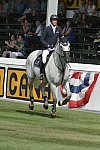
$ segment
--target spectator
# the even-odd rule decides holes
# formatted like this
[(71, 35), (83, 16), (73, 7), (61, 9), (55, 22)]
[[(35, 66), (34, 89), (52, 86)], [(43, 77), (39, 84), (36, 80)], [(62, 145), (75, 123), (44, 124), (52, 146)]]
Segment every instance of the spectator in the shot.
[(72, 20), (68, 19), (66, 21), (66, 25), (63, 29), (62, 32), (64, 35), (67, 41), (71, 42), (75, 41), (75, 36), (72, 23)]
[(14, 4), (14, 11), (12, 12), (10, 12), (9, 17), (9, 21), (10, 23), (13, 19), (15, 21), (16, 19), (16, 22), (18, 18), (22, 16), (23, 13), (27, 7), (25, 2), (23, 1), (25, 0), (17, 0)]
[[(33, 35), (33, 44), (35, 48), (36, 49), (41, 48), (41, 44), (40, 40), (43, 27), (42, 26), (40, 20), (37, 19), (36, 22), (36, 30), (34, 34)], [(39, 48), (39, 46), (40, 46), (40, 47)]]
[(4, 4), (3, 1), (0, 1), (0, 22), (2, 23), (6, 23), (7, 15), (5, 12), (4, 8)]
[(40, 22), (41, 20), (41, 24), (45, 25), (46, 21), (46, 17), (47, 9), (47, 0), (41, 0), (41, 1), (40, 5), (41, 3), (40, 8), (39, 10), (38, 8), (38, 12), (37, 17), (39, 20)]
[(28, 54), (25, 53), (24, 42), (23, 36), (20, 34), (19, 33), (17, 40), (17, 42), (15, 46), (16, 47), (16, 51), (15, 52), (11, 52), (10, 54), (10, 58), (16, 58), (20, 57), (24, 57)]
[(38, 20), (36, 22), (36, 26), (35, 31), (31, 30), (33, 29), (28, 26), (27, 26), (25, 30), (24, 28), (25, 35), (24, 33), (25, 39), (25, 43), (26, 47), (29, 47), (27, 48), (31, 47), (35, 49), (36, 44), (41, 42), (40, 41), (40, 40), (42, 28), (41, 22)]
[(41, 11), (42, 12), (46, 12), (47, 8), (47, 0), (41, 0), (41, 9), (40, 7)]
[(11, 3), (9, 7), (12, 7), (11, 5), (13, 4), (14, 6), (13, 7), (13, 11), (12, 9), (9, 13), (8, 19), (8, 23), (14, 23), (18, 22), (18, 18), (20, 18), (23, 14), (25, 10), (27, 7), (25, 2), (23, 1), (25, 0), (17, 0), (17, 2), (13, 3), (15, 4)]
[(29, 20), (25, 19), (25, 23), (23, 25), (23, 30), (24, 34), (23, 32), (25, 41), (25, 47), (30, 48), (34, 47), (33, 46), (32, 38), (33, 34), (33, 29), (31, 23), (27, 21)]
[(17, 20), (22, 23), (26, 18), (28, 21), (28, 22), (33, 23), (34, 22), (35, 24), (35, 21), (39, 13), (39, 10), (35, 8), (36, 9), (31, 10), (30, 8), (28, 9), (26, 9), (22, 16)]
[(22, 23), (23, 27), (23, 29), (26, 33), (27, 27), (31, 27), (31, 25), (30, 21), (26, 18)]
[(88, 3), (87, 11), (89, 16), (97, 16), (97, 9), (95, 5), (93, 4), (93, 0), (89, 0)]
[(88, 3), (87, 11), (86, 18), (86, 26), (87, 28), (92, 26), (95, 22), (95, 17), (98, 16), (97, 11), (97, 7), (93, 4), (93, 0), (89, 0)]
[(94, 47), (98, 52), (98, 49), (100, 54), (100, 30), (98, 34), (97, 32), (97, 35), (94, 41)]
[(5, 13), (8, 13), (9, 11), (9, 1), (7, 0), (3, 0), (4, 10)]
[(65, 8), (63, 0), (59, 0), (58, 3), (58, 12), (57, 13), (59, 18), (65, 16)]
[(15, 11), (14, 8), (14, 2), (15, 4), (14, 0), (9, 0), (11, 1), (7, 0), (9, 1), (8, 5), (9, 13), (13, 13)]
[(15, 39), (15, 35), (12, 34), (11, 36), (11, 40), (9, 41), (5, 41), (5, 43), (7, 46), (6, 51), (3, 52), (2, 57), (4, 57), (9, 58), (7, 57), (12, 58), (23, 57), (27, 55), (25, 52), (24, 47), (24, 40), (22, 35), (18, 35), (17, 39)]
[(60, 26), (64, 26), (65, 24), (66, 18), (66, 14), (65, 5), (63, 0), (59, 0), (58, 3), (58, 9), (57, 14), (59, 18), (58, 25)]
[(81, 0), (81, 4), (79, 8), (80, 9), (75, 10), (74, 12), (75, 12), (73, 16), (73, 24), (79, 25), (80, 24), (85, 24), (85, 14), (87, 14), (87, 4), (85, 0)]
[(3, 52), (2, 57), (10, 57), (10, 53), (17, 50), (16, 47), (17, 42), (15, 34), (12, 34), (10, 37), (9, 41), (5, 41), (5, 43), (7, 46), (5, 51)]
[(35, 8), (40, 9), (41, 5), (41, 0), (34, 0), (30, 3), (28, 3), (28, 7), (32, 9), (37, 9)]
[(24, 0), (18, 0), (15, 6), (15, 9), (16, 13), (20, 14), (24, 14), (23, 13), (25, 10), (27, 8), (25, 3)]
[(33, 8), (41, 9), (41, 0), (35, 0), (35, 7)]

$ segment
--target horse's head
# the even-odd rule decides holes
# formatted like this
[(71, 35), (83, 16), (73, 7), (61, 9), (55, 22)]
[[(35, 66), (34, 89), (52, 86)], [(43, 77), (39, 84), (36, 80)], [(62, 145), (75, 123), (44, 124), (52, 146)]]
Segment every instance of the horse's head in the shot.
[(70, 43), (68, 41), (67, 42), (65, 38), (61, 38), (61, 39), (57, 41), (57, 43), (55, 47), (55, 52), (60, 56), (64, 59), (62, 60), (65, 60), (65, 62), (69, 62), (70, 60)]
[(61, 51), (66, 52), (70, 52), (70, 43), (68, 42), (63, 42), (65, 43), (61, 42), (60, 41), (60, 45)]
[(58, 53), (58, 50), (60, 54), (63, 53), (69, 53), (70, 51), (70, 44), (66, 39), (64, 36), (63, 38), (59, 39), (58, 40), (56, 45), (55, 48)]
[(58, 49), (60, 55), (64, 57), (67, 62), (71, 61), (70, 60), (70, 44), (65, 38), (61, 38), (63, 39), (59, 40), (59, 45), (58, 43), (59, 47), (58, 45), (59, 48)]

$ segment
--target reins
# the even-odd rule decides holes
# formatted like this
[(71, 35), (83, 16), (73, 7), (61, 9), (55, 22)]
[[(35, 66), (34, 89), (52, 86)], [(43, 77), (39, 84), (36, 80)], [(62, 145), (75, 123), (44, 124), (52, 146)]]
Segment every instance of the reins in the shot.
[[(64, 51), (63, 54), (63, 56), (55, 50), (53, 53), (53, 60), (54, 58), (55, 65), (60, 71), (64, 73), (64, 72), (66, 66), (64, 65), (68, 63), (68, 62), (65, 57), (64, 55)], [(59, 67), (56, 62), (56, 56), (55, 55), (57, 54), (59, 58), (59, 60), (61, 63), (62, 68)], [(62, 57), (63, 59), (64, 62), (62, 62)]]
[[(61, 58), (65, 56), (63, 56), (61, 55), (55, 51), (54, 50), (53, 56), (53, 60), (54, 58), (55, 65), (58, 69), (59, 70), (62, 72), (64, 72), (64, 67), (66, 66), (64, 66)], [(62, 69), (58, 66), (57, 65), (55, 58), (55, 52), (59, 57), (59, 61), (61, 62), (62, 68)], [(64, 61), (65, 61), (65, 60), (64, 59)]]

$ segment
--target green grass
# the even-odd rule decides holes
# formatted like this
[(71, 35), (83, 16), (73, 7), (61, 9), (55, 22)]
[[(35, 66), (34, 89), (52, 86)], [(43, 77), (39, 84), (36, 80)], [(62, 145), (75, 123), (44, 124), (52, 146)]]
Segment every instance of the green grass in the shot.
[(13, 102), (11, 102), (0, 100), (0, 150), (100, 150), (100, 114), (93, 113), (80, 111), (73, 110), (57, 109), (57, 116), (55, 119), (51, 118), (49, 114), (50, 112), (50, 108), (46, 111), (40, 106), (35, 105), (35, 110), (33, 111), (28, 110), (28, 104)]

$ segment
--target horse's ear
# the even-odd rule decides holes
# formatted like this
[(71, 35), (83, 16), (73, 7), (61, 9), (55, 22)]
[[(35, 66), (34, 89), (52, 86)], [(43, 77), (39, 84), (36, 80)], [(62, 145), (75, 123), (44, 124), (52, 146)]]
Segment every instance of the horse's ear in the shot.
[(67, 43), (67, 41), (66, 37), (62, 36), (64, 37), (61, 37), (61, 41), (60, 39), (61, 43)]

